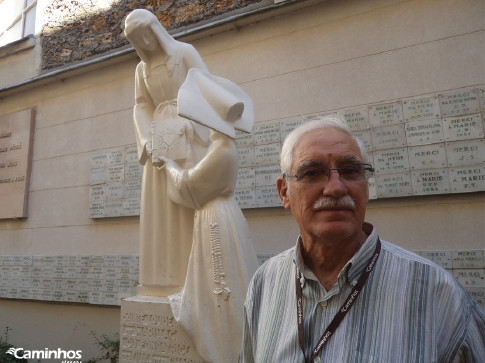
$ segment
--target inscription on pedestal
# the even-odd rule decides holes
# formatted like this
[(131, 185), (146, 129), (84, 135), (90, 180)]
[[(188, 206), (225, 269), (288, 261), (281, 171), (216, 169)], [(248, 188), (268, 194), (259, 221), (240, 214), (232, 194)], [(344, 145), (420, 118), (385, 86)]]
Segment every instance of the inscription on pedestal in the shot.
[(121, 311), (120, 344), (120, 362), (143, 363), (174, 362), (204, 363), (203, 359), (199, 356), (188, 336), (175, 320), (172, 314), (168, 300), (163, 298), (134, 297), (122, 301)]

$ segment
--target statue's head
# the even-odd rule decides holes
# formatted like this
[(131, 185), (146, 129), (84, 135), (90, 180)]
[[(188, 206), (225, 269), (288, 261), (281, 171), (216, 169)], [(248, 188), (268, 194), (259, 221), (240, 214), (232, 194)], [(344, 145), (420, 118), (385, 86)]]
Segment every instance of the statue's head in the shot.
[(160, 23), (155, 15), (149, 11), (144, 9), (136, 9), (129, 14), (125, 20), (125, 27), (124, 34), (136, 50), (137, 52), (144, 61), (147, 56), (148, 58), (150, 52), (157, 48), (166, 49), (167, 43), (174, 40)]

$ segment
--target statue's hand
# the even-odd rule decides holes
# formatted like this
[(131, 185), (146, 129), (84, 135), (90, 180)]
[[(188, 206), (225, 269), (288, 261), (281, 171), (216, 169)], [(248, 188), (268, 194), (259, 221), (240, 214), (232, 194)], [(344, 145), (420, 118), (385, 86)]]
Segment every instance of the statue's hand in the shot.
[(158, 160), (152, 162), (153, 166), (157, 167), (157, 168), (161, 169), (165, 168), (166, 164), (171, 160), (162, 156), (159, 156)]

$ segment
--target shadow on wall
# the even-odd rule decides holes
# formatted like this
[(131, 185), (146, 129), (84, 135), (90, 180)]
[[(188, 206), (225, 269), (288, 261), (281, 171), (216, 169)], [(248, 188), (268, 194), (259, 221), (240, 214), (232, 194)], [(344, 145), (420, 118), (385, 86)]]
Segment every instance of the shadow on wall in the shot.
[(47, 70), (62, 66), (69, 63), (76, 62), (129, 45), (123, 34), (123, 27), (125, 18), (133, 9), (144, 8), (154, 13), (167, 31), (198, 24), (221, 15), (259, 3), (256, 7), (260, 6), (268, 2), (268, 0), (132, 0), (93, 0), (81, 2), (74, 0), (52, 0), (50, 4), (46, 7), (44, 16), (45, 22), (41, 35), (42, 47), (42, 70)]

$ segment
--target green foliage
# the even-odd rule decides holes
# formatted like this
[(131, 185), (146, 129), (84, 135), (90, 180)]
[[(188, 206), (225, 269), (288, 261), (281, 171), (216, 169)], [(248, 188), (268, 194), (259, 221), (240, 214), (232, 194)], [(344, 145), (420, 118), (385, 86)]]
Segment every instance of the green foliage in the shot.
[(13, 345), (8, 342), (8, 334), (11, 329), (7, 326), (4, 330), (4, 337), (0, 337), (0, 362), (5, 363), (27, 362), (28, 362), (27, 359), (22, 359), (16, 358), (12, 355), (7, 353), (8, 349), (12, 348), (16, 348)]
[(91, 331), (91, 334), (94, 338), (102, 353), (101, 355), (95, 358), (92, 358), (87, 361), (87, 363), (95, 363), (108, 360), (107, 361), (111, 363), (117, 363), (119, 360), (120, 338), (118, 333), (115, 333), (112, 338), (105, 334), (102, 334), (99, 338), (94, 331)]

